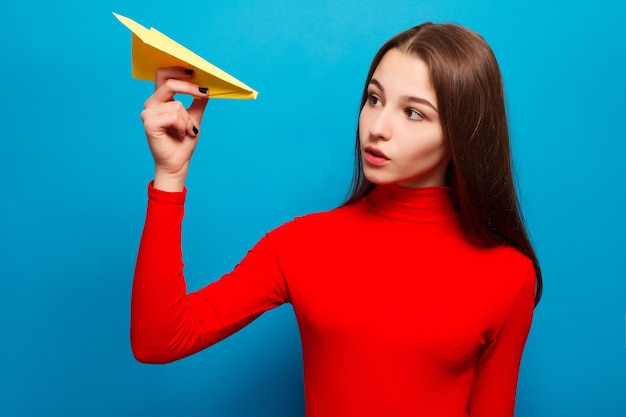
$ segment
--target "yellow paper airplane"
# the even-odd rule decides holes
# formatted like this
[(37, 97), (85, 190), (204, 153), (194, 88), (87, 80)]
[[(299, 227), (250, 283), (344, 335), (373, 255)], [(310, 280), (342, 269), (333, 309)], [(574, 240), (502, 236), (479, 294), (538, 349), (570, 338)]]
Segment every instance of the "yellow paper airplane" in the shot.
[(156, 70), (163, 67), (180, 66), (194, 70), (194, 82), (200, 85), (209, 87), (211, 98), (252, 99), (256, 99), (258, 92), (210, 63), (183, 46), (153, 28), (147, 29), (129, 18), (113, 13), (119, 21), (132, 31), (132, 74), (134, 78), (150, 81), (154, 81)]

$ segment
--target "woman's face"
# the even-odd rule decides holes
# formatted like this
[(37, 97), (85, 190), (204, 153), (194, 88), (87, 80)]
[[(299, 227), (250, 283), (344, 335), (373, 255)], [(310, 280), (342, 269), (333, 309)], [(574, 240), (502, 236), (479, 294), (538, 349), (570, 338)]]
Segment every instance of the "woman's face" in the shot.
[(449, 158), (437, 109), (438, 105), (433, 87), (425, 64), (421, 59), (404, 53), (396, 49), (391, 49), (384, 56), (376, 69), (368, 86), (368, 99), (361, 111), (359, 122), (359, 136), (365, 177), (371, 182), (377, 184), (396, 184), (406, 187), (422, 187), (444, 185)]

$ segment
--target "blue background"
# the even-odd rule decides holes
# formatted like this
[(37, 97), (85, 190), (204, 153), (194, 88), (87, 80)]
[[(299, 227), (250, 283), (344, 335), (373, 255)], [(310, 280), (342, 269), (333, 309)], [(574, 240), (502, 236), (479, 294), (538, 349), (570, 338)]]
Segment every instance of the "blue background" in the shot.
[(130, 32), (111, 15), (112, 10), (169, 35), (261, 92), (257, 101), (211, 101), (202, 128), (202, 139), (192, 162), (183, 248), (190, 290), (196, 289), (230, 270), (263, 233), (299, 214), (333, 208), (343, 200), (351, 177), (354, 133), (360, 93), (370, 60), (380, 45), (392, 35), (426, 20), (460, 23), (481, 33), (493, 47), (504, 74), (517, 173), (524, 212), (543, 267), (546, 288), (524, 353), (518, 391), (517, 416), (626, 416), (626, 299), (624, 193), (626, 35), (622, 2), (601, 0), (590, 3), (529, 1), (507, 4), (496, 0), (458, 1), (203, 1), (65, 1), (4, 1), (0, 7), (0, 81), (2, 86), (0, 176), (0, 315), (2, 323), (0, 350), (0, 416), (173, 416), (295, 416), (303, 413), (301, 354), (296, 324), (289, 305), (270, 312), (239, 333), (202, 353), (166, 366), (141, 365), (133, 359), (129, 344), (129, 297), (136, 252), (145, 212), (147, 186), (153, 167), (138, 114), (153, 85), (130, 78)]

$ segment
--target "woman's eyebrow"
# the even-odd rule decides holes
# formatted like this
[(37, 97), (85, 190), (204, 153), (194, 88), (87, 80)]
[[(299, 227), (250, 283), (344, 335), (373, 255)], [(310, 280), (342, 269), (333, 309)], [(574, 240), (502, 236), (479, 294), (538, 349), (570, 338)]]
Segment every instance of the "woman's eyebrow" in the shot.
[[(401, 96), (401, 99), (405, 101), (409, 101), (418, 103), (426, 105), (430, 107), (435, 111), (438, 113), (438, 109), (429, 101), (426, 99), (418, 97), (403, 95), (405, 96)], [(370, 84), (374, 85), (375, 86), (384, 93), (384, 89), (381, 83), (377, 80), (373, 78), (370, 80)]]

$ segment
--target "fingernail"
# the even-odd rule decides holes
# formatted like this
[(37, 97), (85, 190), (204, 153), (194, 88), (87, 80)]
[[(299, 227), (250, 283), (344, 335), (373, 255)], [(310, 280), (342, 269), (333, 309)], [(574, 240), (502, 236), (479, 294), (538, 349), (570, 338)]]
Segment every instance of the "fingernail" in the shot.
[(195, 134), (197, 135), (199, 131), (194, 125), (193, 128), (192, 127), (194, 134)]
[(190, 69), (186, 69), (185, 72), (186, 74), (191, 75), (194, 73), (194, 70)]
[(208, 88), (206, 87), (199, 87), (199, 91), (204, 94), (206, 94), (208, 92)]

